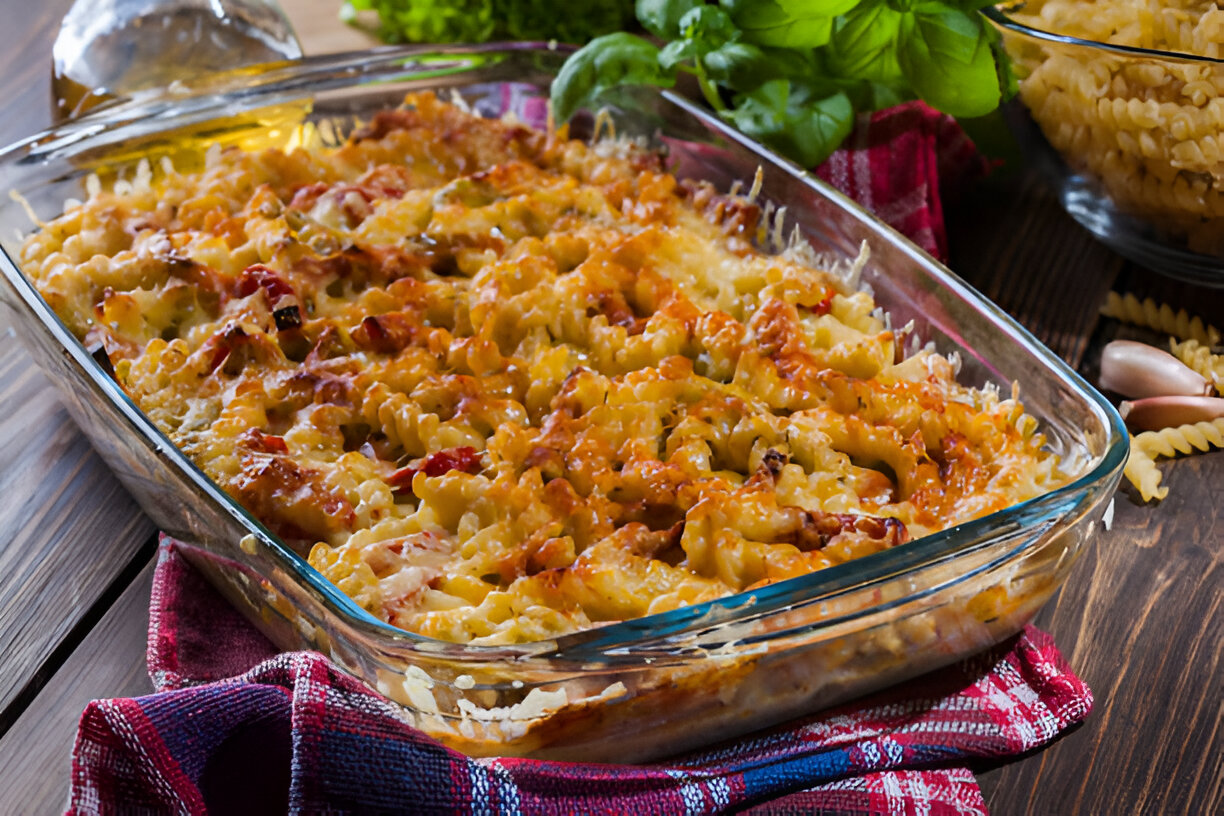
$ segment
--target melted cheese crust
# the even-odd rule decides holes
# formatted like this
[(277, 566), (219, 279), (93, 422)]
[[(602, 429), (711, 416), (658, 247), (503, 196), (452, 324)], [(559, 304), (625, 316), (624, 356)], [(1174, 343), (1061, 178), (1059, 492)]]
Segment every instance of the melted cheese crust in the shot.
[(81, 339), (105, 345), (125, 392), (212, 478), (360, 604), (396, 626), (445, 640), (489, 644), (530, 641), (693, 604), (824, 568), (999, 510), (1066, 481), (1017, 401), (959, 386), (950, 361), (926, 350), (904, 360), (869, 296), (791, 253), (768, 255), (753, 248), (761, 213), (754, 203), (671, 177), (650, 153), (584, 145), (505, 121), (483, 120), (424, 94), (377, 118), (337, 150), (212, 151), (199, 172), (147, 172), (94, 194), (28, 238), (23, 268)]

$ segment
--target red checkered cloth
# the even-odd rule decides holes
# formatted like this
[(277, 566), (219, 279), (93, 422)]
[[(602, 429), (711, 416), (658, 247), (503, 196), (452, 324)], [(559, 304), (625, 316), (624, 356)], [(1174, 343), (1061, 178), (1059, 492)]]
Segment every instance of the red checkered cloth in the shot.
[[(987, 653), (854, 703), (732, 744), (650, 765), (616, 766), (509, 759), (469, 759), (410, 728), (399, 709), (313, 653), (280, 654), (163, 541), (151, 606), (148, 663), (157, 693), (142, 698), (95, 701), (83, 713), (73, 757), (70, 813), (392, 812), (569, 813), (711, 813), (750, 809), (759, 813), (978, 814), (986, 810), (969, 765), (975, 759), (1015, 756), (1040, 746), (1087, 716), (1093, 702), (1089, 689), (1072, 673), (1047, 635), (1032, 628)], [(864, 118), (848, 143), (817, 172), (940, 258), (946, 253), (937, 179), (966, 180), (982, 173), (985, 165), (953, 121), (916, 102)], [(512, 110), (517, 98), (510, 89), (503, 106)]]
[(1089, 714), (1091, 691), (1069, 669), (1047, 634), (1031, 628), (994, 650), (860, 701), (726, 745), (651, 765), (619, 766), (513, 759), (469, 759), (405, 725), (401, 711), (314, 652), (279, 654), (178, 555), (167, 539), (161, 551), (153, 589), (148, 662), (159, 692), (142, 698), (94, 701), (83, 714), (74, 755), (70, 812), (221, 813), (239, 812), (358, 813), (366, 812), (587, 813), (717, 813), (750, 808), (758, 813), (925, 814), (984, 814), (985, 806), (967, 763), (973, 759), (1014, 756), (1042, 745)]
[(947, 244), (940, 193), (954, 194), (964, 185), (985, 175), (988, 168), (986, 161), (953, 118), (916, 100), (862, 117), (843, 147), (816, 169), (816, 175), (850, 197), (937, 258), (947, 260)]

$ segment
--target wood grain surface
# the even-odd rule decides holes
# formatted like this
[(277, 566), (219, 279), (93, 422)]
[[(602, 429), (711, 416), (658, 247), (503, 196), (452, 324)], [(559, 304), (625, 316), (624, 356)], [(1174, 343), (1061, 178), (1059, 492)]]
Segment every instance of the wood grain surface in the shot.
[[(993, 814), (1211, 814), (1224, 812), (1224, 678), (1221, 674), (1220, 606), (1224, 591), (1224, 451), (1159, 463), (1171, 494), (1163, 502), (1144, 504), (1126, 483), (1116, 496), (1113, 528), (1088, 547), (1060, 593), (1039, 614), (1035, 623), (1052, 633), (1068, 661), (1095, 692), (1095, 710), (1084, 725), (1034, 755), (980, 772), (979, 779)], [(1118, 333), (1162, 343), (1160, 335), (1127, 328), (1096, 314), (1107, 290), (1135, 291), (1224, 325), (1224, 292), (1174, 283), (1121, 260), (1074, 223), (1038, 179), (1005, 175), (985, 182), (947, 212), (954, 269), (1015, 316), (1093, 382), (1100, 348)]]
[[(4, 732), (130, 580), (134, 560), (150, 552), (152, 527), (67, 416), (51, 383), (33, 364), (6, 324), (0, 323), (0, 651), (4, 659), (0, 677), (0, 733)], [(43, 3), (7, 4), (0, 39), (0, 145), (24, 136), (50, 123), (49, 91), (50, 47), (68, 0), (49, 0)]]
[[(976, 770), (991, 810), (997, 816), (1017, 814), (1224, 814), (1224, 750), (1220, 618), (1224, 579), (1220, 563), (1224, 532), (1224, 452), (1160, 463), (1171, 496), (1160, 504), (1141, 504), (1129, 488), (1118, 492), (1114, 528), (1087, 548), (1063, 589), (1036, 621), (1053, 634), (1073, 668), (1091, 684), (1096, 696), (1096, 709), (1084, 725), (1033, 755)], [(0, 812), (48, 812), (63, 803), (63, 752), (86, 694), (130, 694), (142, 680), (147, 574), (133, 584), (92, 632), (87, 632), (140, 564), (150, 529), (62, 413), (47, 383), (0, 325), (0, 571), (0, 649), (5, 655), (0, 690), (27, 689), (11, 716), (30, 704), (0, 743)], [(1151, 295), (1224, 325), (1224, 292), (1180, 285), (1128, 265), (1067, 218), (1050, 192), (1028, 174), (996, 173), (947, 208), (953, 269), (1018, 318), (1091, 380), (1101, 345), (1124, 329), (1096, 314), (1105, 293), (1111, 288)], [(0, 34), (0, 90), (6, 116), (0, 118), (0, 141), (6, 142), (48, 123), (48, 47), (69, 0), (9, 5)], [(308, 53), (361, 47), (368, 39), (334, 22), (339, 0), (281, 0)], [(16, 809), (13, 795), (33, 784)]]
[(68, 792), (71, 750), (80, 713), (90, 700), (101, 697), (131, 696), (149, 693), (152, 689), (143, 658), (147, 631), (149, 595), (153, 571), (153, 562), (148, 562), (36, 699), (0, 740), (0, 790), (5, 813), (20, 814), (50, 813), (63, 807)]
[(67, 416), (47, 378), (36, 369), (11, 335), (0, 335), (0, 455), (0, 531), (4, 531), (0, 553), (0, 638), (4, 669), (0, 674), (0, 734), (54, 668), (53, 654), (80, 624), (91, 625), (106, 607), (95, 608), (101, 598), (110, 601), (124, 586), (116, 583), (142, 551), (146, 560), (152, 548), (153, 528)]

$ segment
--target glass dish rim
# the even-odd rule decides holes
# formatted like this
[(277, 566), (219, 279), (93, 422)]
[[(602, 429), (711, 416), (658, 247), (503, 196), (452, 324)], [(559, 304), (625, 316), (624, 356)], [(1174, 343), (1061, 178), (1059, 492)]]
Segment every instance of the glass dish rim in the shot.
[(1010, 10), (1023, 5), (1023, 0), (1014, 0), (1010, 2), (987, 6), (980, 9), (981, 13), (998, 26), (1033, 39), (1065, 45), (1076, 46), (1132, 57), (1218, 65), (1224, 65), (1224, 58), (1214, 58), (1201, 55), (1104, 42), (1086, 39), (1072, 35), (1061, 34), (1034, 27), (1018, 22), (1010, 16)]
[[(432, 657), (468, 660), (547, 658), (550, 662), (617, 663), (676, 635), (749, 620), (794, 606), (851, 592), (942, 563), (987, 545), (1003, 530), (1024, 530), (1055, 520), (1092, 488), (1120, 472), (1129, 451), (1123, 422), (1114, 407), (1076, 372), (1009, 315), (899, 233), (816, 176), (748, 138), (677, 93), (661, 92), (663, 98), (724, 138), (737, 143), (838, 206), (894, 238), (898, 246), (948, 290), (961, 297), (1044, 364), (1044, 375), (1057, 377), (1097, 412), (1108, 435), (1097, 463), (1085, 473), (1054, 491), (894, 548), (833, 567), (697, 605), (522, 644), (481, 645), (447, 642), (399, 629), (373, 616), (340, 590), (219, 488), (147, 418), (55, 315), (5, 250), (3, 271), (20, 298), (135, 431), (149, 449), (165, 456), (193, 486), (268, 548), (294, 576), (318, 593), (343, 625), (384, 641), (384, 648), (420, 649)], [(164, 107), (186, 107), (186, 113), (212, 112), (212, 119), (276, 104), (287, 94), (299, 99), (331, 88), (365, 84), (379, 65), (403, 79), (404, 62), (421, 55), (507, 55), (560, 50), (544, 43), (493, 43), (476, 46), (401, 46), (284, 61), (271, 81), (252, 89), (249, 77), (236, 79), (237, 98), (217, 93), (216, 79), (199, 91), (108, 104), (82, 118), (38, 133), (0, 149), (0, 170), (21, 160), (22, 149), (67, 138), (69, 146), (106, 132), (154, 119), (173, 125), (180, 118), (165, 116)], [(891, 601), (798, 629), (818, 628), (872, 614), (924, 595), (925, 587)], [(302, 80), (316, 71), (341, 71), (349, 81), (319, 89)], [(796, 630), (771, 631), (765, 639), (788, 636)]]

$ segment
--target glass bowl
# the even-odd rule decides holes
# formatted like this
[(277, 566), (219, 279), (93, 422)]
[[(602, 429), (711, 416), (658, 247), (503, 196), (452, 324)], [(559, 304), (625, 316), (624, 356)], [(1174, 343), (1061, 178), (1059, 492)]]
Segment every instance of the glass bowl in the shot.
[[(1204, 56), (1098, 42), (1041, 30), (1019, 22), (1016, 16), (1040, 8), (1041, 3), (1013, 3), (982, 10), (999, 30), (1019, 81), (1018, 105), (1013, 101), (1005, 115), (1026, 156), (1051, 183), (1068, 213), (1116, 252), (1152, 270), (1200, 285), (1224, 287), (1224, 61)], [(1186, 15), (1165, 21), (1158, 12), (1144, 17), (1152, 31), (1166, 25), (1184, 39), (1197, 22)], [(1093, 24), (1110, 28), (1101, 18)], [(1099, 3), (1093, 13), (1104, 14)]]
[[(398, 104), (407, 91), (436, 90), (488, 115), (541, 107), (563, 56), (543, 46), (515, 44), (444, 48), (403, 48), (304, 60), (237, 77), (215, 77), (175, 95), (111, 106), (0, 151), (0, 184), (21, 194), (0, 206), (0, 309), (62, 389), (67, 408), (151, 518), (184, 546), (187, 557), (279, 647), (316, 649), (405, 708), (405, 717), (423, 731), (471, 755), (513, 755), (614, 762), (644, 761), (765, 727), (948, 664), (1014, 635), (1062, 583), (1081, 549), (1098, 532), (1127, 455), (1127, 435), (1117, 412), (1072, 370), (1006, 314), (900, 235), (817, 178), (750, 141), (680, 96), (652, 91), (623, 94), (609, 109), (618, 132), (666, 151), (674, 174), (708, 180), (723, 190), (759, 174), (762, 197), (787, 208), (788, 220), (818, 251), (849, 262), (866, 242), (872, 251), (861, 278), (897, 326), (912, 321), (915, 341), (961, 357), (960, 380), (969, 386), (1021, 387), (1026, 408), (1073, 478), (1055, 491), (925, 538), (835, 567), (723, 599), (544, 641), (505, 647), (448, 644), (391, 627), (362, 610), (211, 482), (144, 416), (52, 312), (14, 262), (31, 214), (57, 215), (68, 197), (80, 197), (91, 171), (121, 172), (147, 157), (191, 161), (216, 143), (258, 146), (337, 142), (375, 112)], [(574, 127), (590, 135), (590, 116)]]

